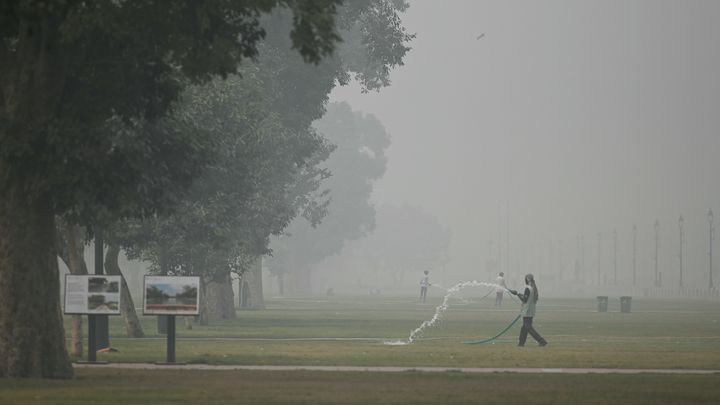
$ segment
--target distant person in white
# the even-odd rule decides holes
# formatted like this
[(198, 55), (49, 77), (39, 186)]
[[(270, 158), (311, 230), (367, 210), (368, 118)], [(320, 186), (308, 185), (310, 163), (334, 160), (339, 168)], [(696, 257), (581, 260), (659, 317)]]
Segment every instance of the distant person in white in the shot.
[(420, 293), (420, 302), (425, 303), (426, 299), (427, 291), (429, 285), (430, 287), (429, 278), (429, 272), (430, 271), (426, 270), (424, 272), (424, 276), (421, 278), (420, 283), (421, 288)]
[(499, 286), (496, 289), (495, 307), (501, 307), (504, 293), (507, 288), (503, 272), (500, 272), (496, 280), (496, 284)]

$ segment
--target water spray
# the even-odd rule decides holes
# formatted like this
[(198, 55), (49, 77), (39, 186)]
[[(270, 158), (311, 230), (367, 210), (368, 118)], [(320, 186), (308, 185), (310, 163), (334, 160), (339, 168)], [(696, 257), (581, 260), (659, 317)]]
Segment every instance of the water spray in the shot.
[[(417, 328), (412, 331), (406, 341), (401, 340), (391, 341), (385, 341), (384, 345), (406, 345), (412, 343), (419, 338), (426, 329), (435, 325), (442, 317), (449, 307), (449, 298), (461, 290), (467, 287), (483, 286), (497, 288), (505, 290), (509, 292), (507, 288), (495, 283), (482, 282), (474, 280), (459, 283), (446, 290), (447, 292), (443, 299), (442, 303), (437, 307), (433, 316), (430, 320), (425, 321)], [(513, 326), (511, 325), (506, 330)], [(504, 330), (501, 334), (505, 332)]]
[[(474, 302), (473, 301), (466, 299), (458, 292), (453, 292), (455, 293), (450, 293), (452, 294), (464, 304), (471, 304)], [(435, 287), (445, 291), (447, 294), (449, 291), (449, 289), (439, 284), (431, 284), (431, 287)], [(480, 299), (481, 300), (487, 296), (487, 294)], [(492, 292), (493, 290), (489, 291)]]

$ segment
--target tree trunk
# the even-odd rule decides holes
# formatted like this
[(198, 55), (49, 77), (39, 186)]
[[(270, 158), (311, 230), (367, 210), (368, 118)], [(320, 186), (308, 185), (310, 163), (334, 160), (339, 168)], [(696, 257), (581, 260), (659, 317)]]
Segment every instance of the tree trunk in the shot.
[(241, 308), (246, 309), (255, 309), (253, 310), (265, 309), (264, 300), (262, 278), (262, 260), (259, 256), (256, 261), (252, 264), (251, 268), (244, 272), (240, 284), (243, 296), (241, 302)]
[[(56, 228), (49, 198), (28, 199), (25, 192), (18, 187), (12, 187), (3, 182), (0, 194), (0, 377), (69, 378), (73, 373), (66, 348), (64, 331), (60, 306), (59, 277), (56, 246)], [(0, 174), (4, 170), (0, 164)]]
[(210, 321), (214, 320), (235, 319), (235, 314), (234, 301), (230, 274), (229, 269), (224, 275), (218, 278), (205, 278), (204, 299), (207, 314), (207, 319)]
[(221, 304), (223, 308), (224, 319), (236, 319), (236, 314), (234, 300), (234, 293), (232, 287), (232, 278), (230, 272), (228, 272), (226, 282), (222, 283), (221, 287), (221, 291), (222, 299)]
[[(86, 230), (84, 227), (67, 223), (61, 219), (58, 219), (58, 255), (63, 261), (72, 275), (88, 275), (87, 266), (84, 257)], [(72, 354), (79, 358), (83, 358), (84, 354), (83, 343), (84, 342), (83, 323), (83, 315), (71, 315), (71, 340)]]
[(280, 297), (284, 296), (284, 273), (281, 273), (277, 275), (278, 291)]
[(244, 273), (239, 279), (239, 307), (242, 309), (249, 307), (249, 298), (250, 294), (249, 289), (249, 285), (247, 281)]
[(118, 263), (120, 249), (117, 244), (109, 244), (105, 259), (105, 270), (108, 275), (117, 275), (121, 276), (121, 313), (124, 320), (127, 336), (131, 338), (141, 338), (145, 337), (143, 329), (136, 312), (133, 300), (126, 282)]
[(82, 359), (84, 356), (84, 352), (83, 343), (84, 339), (83, 326), (83, 319), (82, 315), (72, 315), (71, 320), (71, 338), (72, 354), (78, 358)]
[(308, 296), (312, 294), (312, 287), (311, 278), (312, 274), (311, 270), (309, 266), (298, 266), (300, 267), (295, 267), (293, 272), (291, 275), (291, 285), (292, 289), (291, 294), (297, 296)]
[(206, 297), (207, 296), (206, 279), (204, 276), (200, 276), (200, 305), (199, 312), (197, 320), (200, 325), (209, 325), (209, 318), (208, 305)]

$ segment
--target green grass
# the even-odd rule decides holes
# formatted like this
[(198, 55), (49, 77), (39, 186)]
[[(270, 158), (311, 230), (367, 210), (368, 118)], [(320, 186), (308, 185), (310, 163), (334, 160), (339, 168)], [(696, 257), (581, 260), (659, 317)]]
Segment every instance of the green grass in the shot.
[[(542, 299), (535, 324), (550, 343), (549, 347), (515, 347), (519, 324), (494, 344), (468, 345), (462, 341), (491, 336), (506, 326), (515, 316), (518, 304), (509, 302), (504, 310), (494, 310), (490, 300), (467, 304), (455, 301), (441, 323), (413, 345), (383, 346), (383, 339), (403, 339), (424, 320), (430, 319), (438, 301), (422, 305), (409, 298), (335, 297), (331, 299), (270, 299), (267, 311), (238, 311), (238, 319), (185, 329), (178, 319), (177, 361), (193, 363), (264, 365), (347, 365), (370, 366), (524, 367), (555, 368), (585, 367), (718, 369), (720, 362), (720, 308), (715, 302), (634, 300), (632, 313), (596, 313), (594, 299), (578, 300)], [(405, 372), (401, 373), (366, 372), (274, 371), (127, 370), (107, 369), (77, 369), (74, 380), (0, 379), (0, 404), (145, 404), (247, 403), (251, 404), (406, 403), (449, 404), (478, 403), (512, 405), (576, 403), (591, 404), (720, 404), (720, 375), (676, 375), (642, 374), (634, 375), (490, 374)], [(119, 352), (98, 355), (98, 359), (116, 362), (152, 362), (165, 360), (165, 336), (155, 334), (156, 317), (141, 318), (149, 339), (126, 339), (120, 317), (111, 318), (111, 343)], [(367, 340), (330, 340), (339, 338), (363, 338)], [(69, 338), (69, 316), (65, 324)]]
[(694, 376), (682, 375), (594, 375), (508, 374), (422, 373), (416, 372), (394, 373), (365, 373), (294, 371), (210, 371), (184, 370), (156, 371), (141, 370), (81, 369), (74, 380), (56, 381), (18, 380), (0, 379), (0, 404), (143, 404), (213, 404), (236, 403), (259, 404), (381, 404), (404, 403), (427, 404), (452, 404), (475, 403), (513, 405), (582, 403), (587, 404), (714, 404), (720, 402), (719, 375)]
[[(516, 315), (516, 303), (508, 302), (502, 310), (493, 309), (490, 299), (470, 304), (455, 301), (441, 323), (427, 332), (419, 342), (405, 346), (382, 345), (382, 339), (406, 339), (410, 331), (432, 316), (437, 302), (421, 305), (410, 298), (382, 297), (373, 300), (367, 297), (268, 300), (268, 310), (238, 312), (238, 319), (185, 329), (182, 321), (178, 320), (177, 361), (216, 364), (325, 365), (489, 367), (564, 367), (675, 368), (716, 369), (720, 363), (720, 309), (716, 303), (697, 301), (633, 301), (633, 313), (596, 313), (594, 300), (572, 300), (542, 299), (534, 325), (550, 343), (549, 347), (537, 348), (531, 340), (526, 348), (515, 348), (519, 325), (514, 326), (507, 334), (493, 344), (467, 345), (462, 341), (491, 336), (505, 327)], [(155, 317), (141, 317), (150, 339), (125, 339), (120, 317), (112, 317), (111, 322), (111, 345), (120, 352), (97, 355), (99, 359), (117, 362), (164, 361), (166, 344), (163, 335), (156, 334)], [(371, 340), (334, 341), (312, 340), (243, 340), (248, 339), (304, 339), (308, 338), (363, 338)]]

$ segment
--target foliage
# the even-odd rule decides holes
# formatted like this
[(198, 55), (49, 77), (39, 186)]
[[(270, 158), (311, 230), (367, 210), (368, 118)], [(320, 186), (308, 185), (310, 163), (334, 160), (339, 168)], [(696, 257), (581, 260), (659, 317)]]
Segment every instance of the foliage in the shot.
[(165, 115), (187, 84), (206, 82), (216, 75), (223, 76), (235, 72), (241, 60), (258, 57), (258, 43), (266, 34), (260, 23), (261, 15), (279, 6), (291, 10), (293, 26), (288, 38), (305, 60), (318, 63), (322, 56), (329, 55), (338, 39), (334, 19), (339, 0), (259, 0), (244, 2), (171, 0), (160, 2), (106, 0), (93, 2), (75, 1), (51, 2), (11, 0), (4, 2), (0, 20), (0, 153), (1, 186), (20, 187), (29, 199), (41, 196), (51, 199), (55, 213), (69, 212), (72, 219), (87, 225), (106, 211), (115, 216), (144, 216), (173, 204), (181, 191), (207, 162), (204, 152), (208, 150), (201, 133), (162, 131), (153, 122)]
[(410, 49), (407, 45), (415, 36), (406, 32), (398, 13), (404, 12), (409, 6), (404, 0), (385, 0), (373, 2), (367, 8), (348, 11), (348, 15), (359, 13), (358, 19), (352, 20), (344, 17), (343, 13), (339, 17), (339, 25), (343, 32), (342, 37), (345, 44), (339, 48), (340, 54), (347, 71), (355, 73), (354, 77), (363, 87), (363, 91), (377, 90), (390, 85), (389, 72), (396, 67), (403, 65), (403, 58)]
[(367, 238), (357, 242), (354, 247), (359, 250), (360, 255), (373, 261), (386, 271), (394, 273), (397, 280), (398, 273), (408, 270), (415, 271), (419, 274), (421, 270), (429, 270), (447, 261), (451, 235), (450, 231), (440, 223), (436, 217), (423, 212), (421, 208), (408, 205), (397, 207), (385, 204), (378, 209), (377, 220), (378, 225), (374, 233)]
[[(269, 236), (280, 234), (294, 217), (301, 216), (313, 225), (318, 224), (327, 211), (327, 192), (320, 189), (320, 183), (330, 173), (319, 164), (327, 158), (332, 148), (309, 124), (324, 114), (328, 94), (337, 83), (345, 81), (351, 65), (336, 55), (325, 58), (316, 65), (308, 65), (291, 50), (288, 32), (292, 26), (292, 15), (287, 11), (277, 11), (262, 19), (268, 35), (259, 48), (261, 52), (257, 62), (240, 70), (241, 76), (189, 88), (178, 109), (181, 117), (191, 117), (198, 131), (207, 132), (214, 141), (218, 155), (180, 204), (176, 214), (128, 225), (131, 232), (125, 236), (125, 244), (135, 256), (151, 260), (156, 271), (217, 275), (218, 281), (228, 269), (238, 272), (248, 268), (256, 256), (268, 253)], [(358, 24), (377, 7), (387, 8), (385, 1), (352, 2), (338, 10), (340, 25)], [(374, 76), (387, 77), (390, 68), (398, 64), (408, 49), (404, 44), (411, 36), (400, 37), (395, 45), (399, 61), (376, 59)], [(353, 51), (374, 60), (366, 44), (352, 44), (359, 47)], [(397, 18), (387, 22), (398, 24), (392, 29), (403, 30)]]
[(193, 185), (187, 197), (179, 203), (173, 215), (124, 224), (125, 244), (133, 254), (150, 260), (159, 272), (164, 263), (170, 271), (179, 274), (208, 274), (229, 269), (242, 272), (250, 259), (266, 252), (269, 235), (279, 233), (296, 214), (299, 206), (304, 207), (310, 217), (322, 215), (323, 203), (310, 198), (309, 192), (315, 191), (320, 178), (326, 176), (325, 170), (315, 167), (316, 162), (325, 158), (331, 149), (314, 131), (293, 131), (283, 126), (277, 115), (268, 109), (267, 97), (262, 94), (261, 80), (272, 80), (265, 71), (252, 67), (243, 70), (243, 77), (232, 76), (225, 80), (216, 80), (204, 86), (192, 86), (186, 93), (178, 113), (190, 117), (199, 130), (207, 132), (216, 145), (216, 159)]
[(390, 139), (381, 123), (373, 116), (352, 111), (347, 103), (337, 103), (329, 105), (327, 114), (316, 124), (316, 128), (337, 146), (325, 165), (334, 174), (322, 185), (330, 190), (331, 202), (328, 208), (329, 213), (317, 228), (307, 221), (300, 219), (293, 222), (282, 238), (277, 239), (273, 245), (274, 257), (269, 262), (270, 270), (277, 274), (289, 271), (288, 261), (293, 260), (293, 266), (305, 269), (324, 258), (341, 250), (344, 241), (360, 238), (373, 229), (375, 222), (375, 211), (369, 200), (372, 189), (372, 182), (383, 175), (386, 163), (384, 151), (389, 145)]
[[(112, 0), (80, 1), (5, 0), (0, 5), (0, 192), (0, 309), (0, 376), (27, 377), (68, 377), (72, 375), (57, 314), (59, 307), (56, 253), (54, 243), (54, 215), (64, 215), (67, 220), (84, 225), (96, 225), (107, 218), (142, 217), (161, 212), (181, 199), (183, 190), (209, 162), (206, 152), (212, 149), (201, 132), (163, 130), (174, 127), (161, 122), (187, 85), (204, 83), (217, 76), (233, 74), (242, 60), (258, 56), (258, 42), (266, 35), (259, 18), (279, 6), (291, 10), (293, 27), (289, 34), (292, 45), (307, 60), (316, 63), (331, 52), (339, 38), (334, 24), (339, 0), (157, 1)], [(175, 127), (190, 124), (179, 115)], [(22, 293), (31, 284), (36, 295)]]

